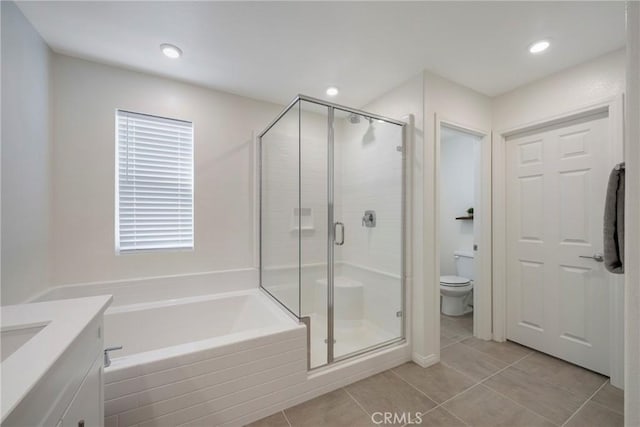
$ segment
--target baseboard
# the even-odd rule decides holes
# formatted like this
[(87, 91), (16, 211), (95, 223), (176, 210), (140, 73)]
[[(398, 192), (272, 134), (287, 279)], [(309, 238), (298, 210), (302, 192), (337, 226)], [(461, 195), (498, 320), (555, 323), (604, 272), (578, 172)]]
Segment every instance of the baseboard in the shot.
[(413, 354), (412, 352), (412, 358), (413, 362), (424, 368), (431, 366), (439, 362), (439, 358), (436, 354), (432, 354), (425, 356), (419, 354), (414, 352)]

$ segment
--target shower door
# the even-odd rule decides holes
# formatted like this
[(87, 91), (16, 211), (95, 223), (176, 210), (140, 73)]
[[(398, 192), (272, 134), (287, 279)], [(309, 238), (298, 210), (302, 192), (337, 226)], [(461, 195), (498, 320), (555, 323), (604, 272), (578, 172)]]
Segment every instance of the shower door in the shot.
[(260, 286), (309, 328), (309, 367), (313, 369), (404, 339), (403, 235), (404, 231), (404, 174), (403, 123), (371, 115), (299, 95), (260, 136)]
[(329, 306), (329, 319), (333, 321), (328, 330), (333, 332), (333, 348), (328, 348), (330, 360), (339, 360), (397, 340), (403, 336), (403, 198), (403, 125), (336, 107), (333, 111), (333, 136), (329, 142), (329, 154), (333, 161), (329, 166), (334, 190), (329, 192), (329, 223), (333, 223), (329, 254), (333, 270), (328, 273), (333, 276), (332, 293), (333, 304)]

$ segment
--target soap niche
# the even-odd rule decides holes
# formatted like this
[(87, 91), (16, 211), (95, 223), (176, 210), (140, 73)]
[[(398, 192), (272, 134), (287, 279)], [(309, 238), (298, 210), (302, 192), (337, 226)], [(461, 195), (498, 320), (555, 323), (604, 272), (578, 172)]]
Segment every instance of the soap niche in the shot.
[(313, 212), (311, 208), (293, 208), (291, 216), (291, 231), (296, 231), (315, 230), (314, 223)]

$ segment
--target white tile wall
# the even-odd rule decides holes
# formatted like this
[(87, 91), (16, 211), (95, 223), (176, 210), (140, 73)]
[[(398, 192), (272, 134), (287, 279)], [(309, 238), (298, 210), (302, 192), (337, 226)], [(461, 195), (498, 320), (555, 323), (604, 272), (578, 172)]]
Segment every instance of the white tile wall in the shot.
[(293, 382), (302, 382), (306, 376), (306, 332), (303, 327), (294, 330), (262, 337), (218, 348), (171, 358), (163, 363), (141, 365), (133, 377), (125, 378), (115, 370), (105, 370), (105, 422), (119, 427), (138, 425), (177, 425), (199, 417), (210, 416), (244, 402), (257, 398), (267, 390), (274, 393)]
[[(370, 124), (367, 120), (362, 119), (358, 125), (343, 119), (336, 127), (336, 179), (339, 183), (336, 200), (337, 213), (336, 220), (344, 223), (346, 230), (345, 244), (338, 249), (338, 260), (392, 274), (399, 275), (401, 271), (402, 153), (396, 150), (402, 140), (402, 128), (396, 125), (374, 121)], [(369, 228), (362, 226), (362, 216), (366, 210), (375, 210), (377, 218), (376, 228)]]

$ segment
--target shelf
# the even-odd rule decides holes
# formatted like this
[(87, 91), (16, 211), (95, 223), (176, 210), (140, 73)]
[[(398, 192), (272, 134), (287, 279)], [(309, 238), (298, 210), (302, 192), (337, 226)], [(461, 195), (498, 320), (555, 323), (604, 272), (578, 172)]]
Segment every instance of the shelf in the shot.
[(304, 226), (300, 227), (294, 227), (290, 228), (291, 233), (292, 232), (299, 231), (304, 231), (315, 230), (315, 227), (313, 226)]
[(459, 220), (473, 220), (474, 218), (474, 216), (460, 216), (462, 217), (457, 217), (454, 219)]

